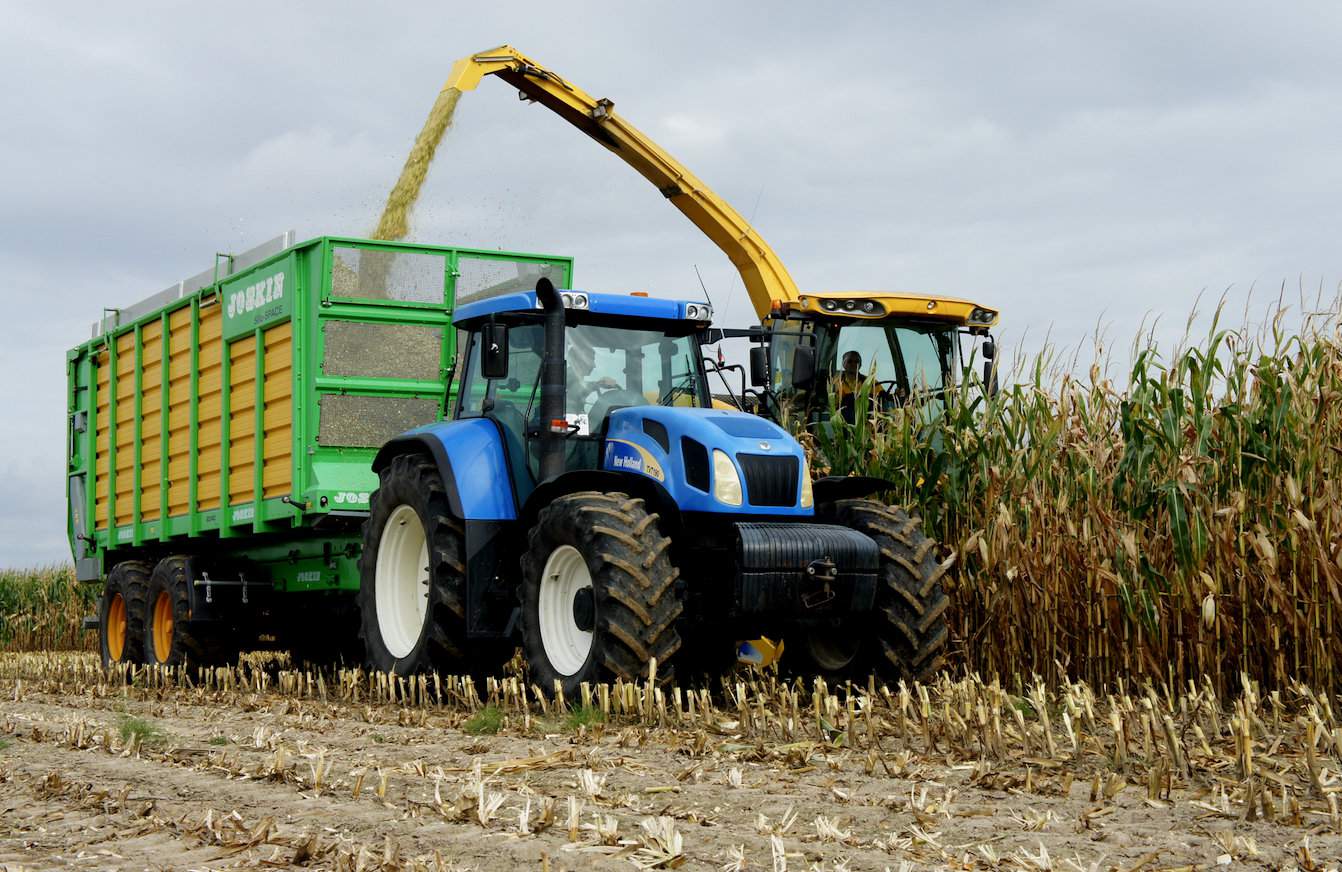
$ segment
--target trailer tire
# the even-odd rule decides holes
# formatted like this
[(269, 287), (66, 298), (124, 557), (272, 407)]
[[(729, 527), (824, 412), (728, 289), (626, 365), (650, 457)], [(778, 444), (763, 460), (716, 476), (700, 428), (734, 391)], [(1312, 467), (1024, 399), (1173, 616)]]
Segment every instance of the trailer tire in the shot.
[(99, 606), (99, 651), (104, 668), (121, 663), (139, 664), (144, 662), (143, 654), (149, 580), (152, 567), (147, 563), (140, 561), (124, 561), (114, 566), (105, 583)]
[(201, 666), (224, 665), (237, 658), (237, 643), (229, 639), (227, 628), (192, 622), (190, 591), (192, 580), (190, 556), (176, 555), (160, 560), (149, 579), (144, 636), (144, 662), (151, 665), (174, 666), (186, 665)]
[[(468, 644), (466, 633), (466, 581), (464, 527), (451, 513), (443, 480), (437, 466), (425, 455), (410, 453), (397, 456), (381, 471), (379, 489), (370, 497), (370, 515), (363, 528), (363, 549), (360, 561), (359, 632), (369, 669), (404, 676), (424, 672), (485, 674), (498, 669), (513, 653), (514, 645), (493, 640)], [(423, 602), (405, 588), (423, 585), (425, 589)]]
[(670, 541), (657, 528), (658, 515), (647, 511), (642, 500), (622, 494), (585, 491), (558, 497), (541, 511), (522, 560), (522, 639), (532, 681), (550, 694), (558, 679), (567, 698), (574, 698), (583, 682), (647, 679), (649, 661), (655, 656), (661, 682), (673, 678), (673, 657), (681, 647), (677, 624), (683, 610), (678, 572), (669, 556)]
[[(950, 602), (940, 581), (947, 568), (935, 561), (935, 542), (924, 535), (919, 521), (902, 510), (871, 499), (851, 499), (820, 505), (818, 515), (822, 521), (848, 527), (870, 536), (879, 547), (880, 557), (874, 611), (866, 637), (850, 648), (836, 643), (845, 636), (858, 639), (847, 626), (806, 635), (789, 645), (786, 652), (795, 653), (811, 670), (836, 677), (857, 677), (870, 670), (887, 679), (925, 681), (940, 669), (949, 635), (945, 613)], [(853, 652), (850, 660), (842, 663), (844, 650)]]

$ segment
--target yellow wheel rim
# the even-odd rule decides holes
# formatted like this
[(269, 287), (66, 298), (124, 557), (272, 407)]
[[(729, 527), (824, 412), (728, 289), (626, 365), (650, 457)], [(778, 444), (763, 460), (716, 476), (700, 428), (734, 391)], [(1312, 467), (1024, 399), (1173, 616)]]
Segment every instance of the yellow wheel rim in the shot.
[(126, 615), (126, 604), (122, 594), (116, 593), (109, 604), (106, 633), (108, 650), (111, 661), (121, 661), (124, 652), (127, 620)]
[(152, 633), (154, 644), (154, 653), (156, 660), (160, 663), (166, 663), (171, 649), (173, 629), (173, 611), (171, 598), (168, 592), (164, 591), (160, 593), (155, 602), (152, 626)]

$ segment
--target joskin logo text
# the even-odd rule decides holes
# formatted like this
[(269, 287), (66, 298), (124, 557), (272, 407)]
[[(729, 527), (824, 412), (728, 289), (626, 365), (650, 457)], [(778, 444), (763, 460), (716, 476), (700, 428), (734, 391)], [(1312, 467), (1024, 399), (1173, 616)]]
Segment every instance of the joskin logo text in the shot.
[(225, 338), (231, 340), (245, 335), (255, 330), (283, 320), (289, 316), (292, 310), (293, 285), (289, 275), (288, 264), (283, 264), (276, 272), (266, 276), (250, 276), (225, 286), (222, 300), (225, 318)]

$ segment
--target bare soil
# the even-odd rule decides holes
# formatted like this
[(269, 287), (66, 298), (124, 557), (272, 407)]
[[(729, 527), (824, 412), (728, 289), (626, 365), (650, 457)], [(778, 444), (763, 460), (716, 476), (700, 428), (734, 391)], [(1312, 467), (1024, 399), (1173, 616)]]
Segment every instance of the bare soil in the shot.
[(466, 715), (441, 708), (316, 702), (263, 693), (237, 693), (227, 700), (184, 689), (164, 690), (153, 700), (106, 688), (45, 689), (40, 682), (0, 681), (0, 869), (614, 869), (674, 867), (689, 869), (1153, 869), (1270, 868), (1337, 869), (1342, 842), (1327, 804), (1336, 803), (1337, 763), (1321, 769), (1326, 796), (1295, 800), (1295, 786), (1267, 806), (1227, 790), (1229, 762), (1190, 758), (1186, 775), (1167, 778), (1154, 789), (1136, 769), (1126, 775), (1084, 752), (1008, 750), (992, 759), (932, 734), (932, 747), (888, 737), (864, 743), (856, 731), (853, 749), (817, 740), (784, 742), (742, 735), (725, 718), (716, 729), (594, 724), (580, 728), (559, 720), (510, 716), (497, 736), (463, 732)]

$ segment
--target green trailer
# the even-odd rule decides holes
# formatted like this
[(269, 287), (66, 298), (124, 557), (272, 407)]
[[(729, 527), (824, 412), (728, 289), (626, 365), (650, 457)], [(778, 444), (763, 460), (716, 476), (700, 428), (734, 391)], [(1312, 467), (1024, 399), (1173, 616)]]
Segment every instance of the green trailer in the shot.
[(571, 258), (325, 236), (298, 243), (291, 232), (241, 255), (219, 254), (211, 268), (131, 307), (105, 310), (88, 340), (68, 353), (68, 531), (79, 581), (104, 585), (98, 623), (104, 659), (168, 663), (224, 657), (259, 639), (307, 653), (328, 653), (353, 640), (352, 596), (359, 588), (359, 531), (378, 481), (370, 466), (378, 447), (407, 429), (448, 416), (458, 347), (450, 319), (456, 302), (534, 287), (541, 277), (571, 288)]

